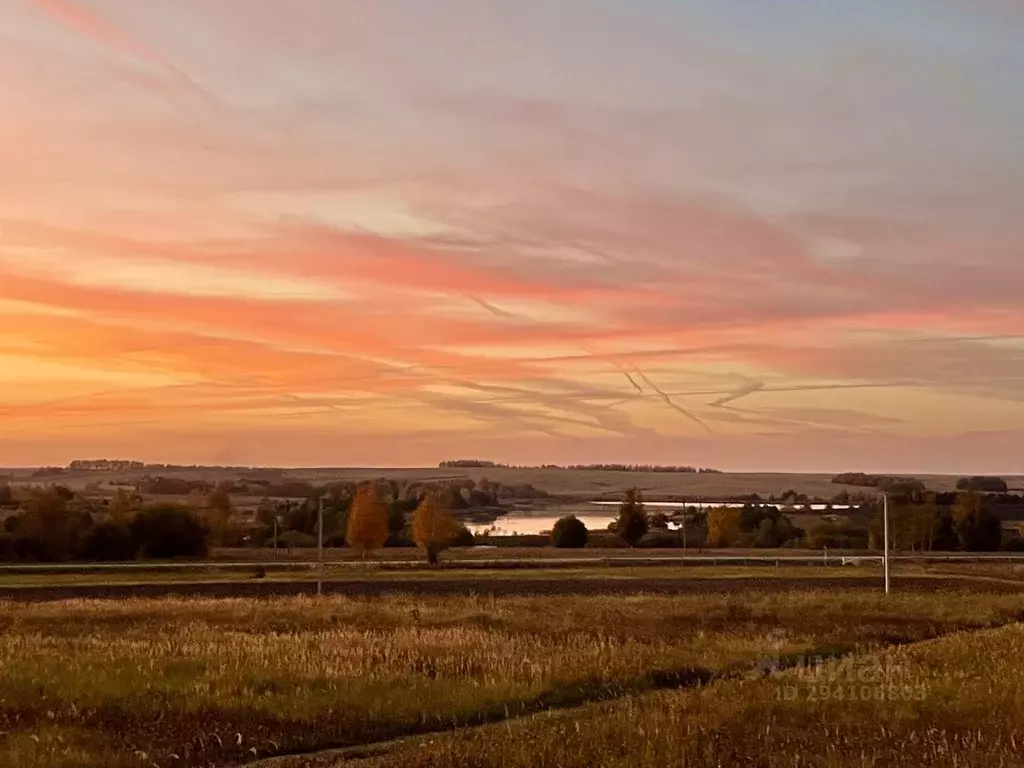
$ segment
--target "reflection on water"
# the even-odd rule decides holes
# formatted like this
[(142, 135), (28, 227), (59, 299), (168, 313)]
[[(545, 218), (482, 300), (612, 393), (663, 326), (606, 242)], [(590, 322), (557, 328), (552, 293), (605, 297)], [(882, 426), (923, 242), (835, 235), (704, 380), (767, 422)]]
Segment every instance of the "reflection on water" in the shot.
[[(492, 524), (469, 524), (468, 527), (475, 536), (486, 533), (496, 536), (521, 535), (533, 535), (550, 533), (558, 519), (564, 515), (555, 516), (545, 515), (532, 515), (528, 513), (514, 512), (500, 518)], [(606, 530), (609, 524), (617, 518), (613, 512), (606, 514), (580, 514), (576, 515), (590, 531)]]
[[(492, 523), (471, 523), (467, 526), (474, 535), (487, 534), (497, 536), (520, 535), (534, 535), (550, 533), (559, 518), (573, 513), (567, 510), (558, 515), (544, 514), (535, 514), (528, 511), (513, 511)], [(590, 531), (604, 531), (617, 517), (619, 502), (608, 501), (606, 502), (592, 502), (591, 506), (597, 508), (592, 512), (580, 512), (574, 513)], [(685, 509), (721, 507), (743, 508), (743, 503), (713, 504), (662, 502), (645, 502), (645, 508), (660, 511), (670, 515), (674, 512), (681, 512)], [(792, 509), (783, 509), (788, 512), (824, 511), (830, 508), (827, 504), (814, 504), (810, 505), (800, 505)], [(831, 509), (838, 511), (846, 510), (851, 507), (844, 505), (832, 505)], [(670, 523), (670, 529), (676, 529), (675, 525)]]

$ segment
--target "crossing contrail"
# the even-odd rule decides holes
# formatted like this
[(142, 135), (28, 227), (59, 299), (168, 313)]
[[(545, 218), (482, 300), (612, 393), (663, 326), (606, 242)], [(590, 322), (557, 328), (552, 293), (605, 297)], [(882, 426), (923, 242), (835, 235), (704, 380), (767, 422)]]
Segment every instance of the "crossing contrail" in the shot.
[(751, 381), (734, 391), (708, 404), (713, 407), (720, 407), (746, 397), (765, 388), (765, 383), (761, 381)]
[(667, 405), (701, 426), (705, 430), (710, 434), (714, 434), (714, 431), (701, 419), (693, 413), (674, 402), (671, 397), (651, 381), (648, 376), (639, 369), (634, 366), (634, 370), (649, 387), (654, 390)]

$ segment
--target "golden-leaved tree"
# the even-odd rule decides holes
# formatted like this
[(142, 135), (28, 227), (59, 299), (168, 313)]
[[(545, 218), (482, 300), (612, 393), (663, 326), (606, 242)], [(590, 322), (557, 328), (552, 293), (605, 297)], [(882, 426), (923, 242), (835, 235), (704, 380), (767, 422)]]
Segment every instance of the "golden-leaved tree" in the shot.
[(441, 552), (449, 547), (458, 535), (460, 530), (451, 510), (445, 503), (440, 495), (431, 491), (421, 502), (415, 511), (412, 524), (412, 533), (415, 543), (424, 550), (430, 564), (437, 564)]
[(740, 510), (735, 508), (722, 507), (710, 510), (707, 514), (707, 541), (709, 546), (715, 548), (725, 548), (730, 547), (735, 543), (741, 532), (741, 519)]
[(350, 547), (359, 552), (364, 559), (367, 552), (373, 552), (383, 547), (389, 537), (389, 510), (375, 485), (365, 484), (357, 488), (347, 520), (346, 539)]

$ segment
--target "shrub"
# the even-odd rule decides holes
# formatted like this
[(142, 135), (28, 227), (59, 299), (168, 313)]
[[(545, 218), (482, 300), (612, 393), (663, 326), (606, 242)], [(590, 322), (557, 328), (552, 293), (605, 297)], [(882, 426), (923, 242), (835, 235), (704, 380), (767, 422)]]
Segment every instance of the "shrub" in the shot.
[(1008, 552), (1019, 553), (1024, 552), (1024, 538), (1019, 535), (1016, 535), (1004, 541), (1002, 545), (1002, 549)]
[(292, 530), (278, 535), (278, 546), (283, 546), (289, 548), (307, 548), (316, 547), (318, 542), (317, 538), (312, 535), (299, 531)]
[(959, 479), (956, 485), (957, 490), (962, 491), (968, 491), (998, 493), (1005, 493), (1009, 490), (1006, 481), (999, 477), (983, 476), (974, 476)]
[(846, 521), (840, 522), (824, 522), (814, 526), (810, 531), (807, 544), (810, 548), (817, 549), (867, 549), (869, 544), (869, 533), (867, 528), (862, 526), (855, 526)]
[(457, 548), (464, 547), (471, 547), (475, 545), (475, 538), (473, 534), (465, 525), (460, 523), (458, 526), (458, 532), (452, 542), (452, 546)]
[(682, 535), (680, 531), (675, 531), (656, 529), (648, 533), (638, 544), (639, 548), (661, 549), (678, 548), (682, 548)]
[(9, 537), (11, 558), (15, 561), (32, 562), (54, 562), (55, 560), (52, 556), (52, 551), (45, 539), (36, 535), (26, 534), (20, 534)]
[(623, 540), (616, 535), (604, 533), (588, 537), (587, 548), (594, 549), (618, 549), (624, 546)]
[(86, 536), (83, 542), (80, 557), (85, 560), (96, 562), (106, 562), (130, 560), (135, 558), (137, 550), (136, 543), (128, 526), (111, 521), (100, 523), (93, 527)]
[(131, 521), (130, 530), (140, 555), (147, 558), (166, 559), (180, 557), (200, 557), (206, 555), (209, 530), (203, 521), (195, 516), (188, 508), (173, 504), (159, 504), (144, 509)]
[(572, 514), (558, 520), (554, 526), (552, 533), (552, 544), (557, 548), (584, 548), (587, 544), (589, 533), (585, 524)]
[[(344, 548), (349, 547), (345, 532), (340, 531), (324, 536), (324, 548)], [(310, 534), (313, 543), (307, 546), (317, 546), (317, 536)]]

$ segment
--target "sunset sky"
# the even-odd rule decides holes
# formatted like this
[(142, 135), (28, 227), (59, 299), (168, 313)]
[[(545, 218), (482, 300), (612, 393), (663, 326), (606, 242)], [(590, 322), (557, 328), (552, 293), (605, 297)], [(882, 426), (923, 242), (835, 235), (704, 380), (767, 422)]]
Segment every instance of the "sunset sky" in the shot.
[(468, 456), (520, 463), (655, 462), (750, 470), (1020, 472), (1024, 462), (1024, 4), (1016, 0), (205, 0), (2, 0), (0, 18), (0, 465), (19, 466), (103, 457), (172, 462), (313, 466), (411, 466)]

